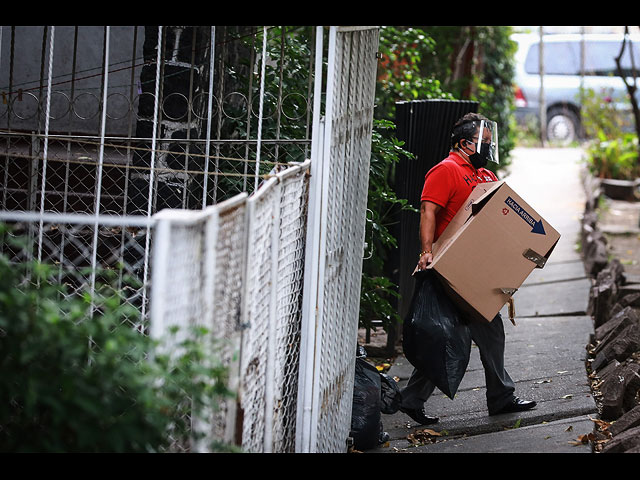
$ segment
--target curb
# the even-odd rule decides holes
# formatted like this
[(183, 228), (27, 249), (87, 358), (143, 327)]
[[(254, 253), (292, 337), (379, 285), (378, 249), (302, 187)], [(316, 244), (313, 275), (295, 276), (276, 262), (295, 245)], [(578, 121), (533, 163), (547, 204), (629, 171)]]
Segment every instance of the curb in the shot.
[(607, 238), (599, 229), (597, 208), (602, 193), (598, 179), (587, 177), (584, 182), (587, 199), (582, 222), (581, 238), (586, 272), (591, 276), (592, 284), (589, 295), (588, 313), (594, 321), (594, 331), (588, 346), (587, 370), (600, 416), (590, 440), (595, 451), (603, 453), (640, 452), (640, 284), (628, 281), (623, 266), (617, 258), (608, 259)]

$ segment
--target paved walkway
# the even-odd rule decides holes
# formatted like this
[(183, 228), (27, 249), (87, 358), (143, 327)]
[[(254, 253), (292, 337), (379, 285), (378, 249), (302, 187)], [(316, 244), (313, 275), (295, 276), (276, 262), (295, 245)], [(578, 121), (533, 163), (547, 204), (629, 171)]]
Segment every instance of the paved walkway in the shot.
[[(440, 416), (440, 422), (431, 426), (419, 426), (404, 414), (382, 415), (384, 430), (390, 434), (391, 440), (387, 445), (368, 451), (373, 453), (498, 452), (539, 453), (591, 453), (590, 445), (574, 445), (579, 436), (594, 431), (592, 419), (597, 417), (595, 401), (591, 395), (585, 368), (586, 346), (593, 328), (591, 319), (586, 314), (590, 281), (585, 274), (579, 254), (576, 248), (585, 199), (580, 179), (580, 149), (515, 149), (511, 173), (503, 179), (563, 235), (544, 269), (536, 269), (514, 296), (516, 312), (516, 327), (510, 323), (504, 310), (506, 341), (505, 365), (516, 384), (516, 395), (539, 402), (535, 408), (527, 412), (488, 416), (485, 400), (484, 374), (477, 348), (473, 346), (468, 370), (453, 401), (437, 390), (426, 404), (427, 414)], [(413, 368), (404, 357), (398, 357), (388, 373), (400, 378), (400, 387), (404, 386)], [(414, 447), (408, 440), (407, 436), (425, 429), (436, 431), (440, 436), (427, 436), (423, 444)]]

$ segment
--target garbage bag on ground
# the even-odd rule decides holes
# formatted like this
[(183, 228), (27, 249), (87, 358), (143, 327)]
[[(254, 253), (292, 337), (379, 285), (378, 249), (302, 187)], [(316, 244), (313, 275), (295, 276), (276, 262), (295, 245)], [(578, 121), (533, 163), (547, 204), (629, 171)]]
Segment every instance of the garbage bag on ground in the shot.
[(385, 414), (394, 414), (399, 410), (401, 403), (401, 393), (396, 381), (391, 377), (384, 373), (380, 373), (381, 383), (381, 412)]
[(382, 434), (381, 409), (381, 377), (377, 369), (361, 357), (357, 357), (356, 361), (351, 426), (351, 435), (354, 441), (354, 447), (358, 450), (366, 450), (378, 446)]
[(469, 363), (471, 346), (471, 332), (461, 317), (454, 303), (446, 294), (435, 272), (428, 270), (416, 274), (416, 284), (410, 308), (403, 325), (403, 348), (405, 356), (414, 367), (424, 373), (444, 394), (453, 399)]

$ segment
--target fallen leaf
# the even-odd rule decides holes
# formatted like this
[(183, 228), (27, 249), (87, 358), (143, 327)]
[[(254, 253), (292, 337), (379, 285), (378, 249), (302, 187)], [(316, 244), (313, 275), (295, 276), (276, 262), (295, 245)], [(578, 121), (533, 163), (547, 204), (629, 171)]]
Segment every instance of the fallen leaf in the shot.
[(565, 431), (565, 432), (569, 432), (573, 430), (573, 426), (569, 426)]
[(433, 437), (437, 437), (442, 434), (430, 429), (415, 430), (414, 433), (407, 435), (407, 440), (414, 445), (420, 445), (428, 443), (435, 443), (436, 439)]
[(576, 446), (588, 444), (590, 439), (594, 438), (592, 434), (584, 434), (579, 436), (578, 436), (577, 440), (573, 441), (569, 441), (568, 443)]
[(534, 382), (536, 384), (550, 383), (553, 381), (550, 379), (544, 379), (546, 380), (542, 380)]
[(595, 419), (591, 417), (588, 418), (593, 421), (602, 431), (605, 431), (610, 427), (611, 423), (600, 419)]
[(561, 398), (565, 399), (569, 399), (573, 397), (573, 395), (572, 394), (568, 394), (562, 397)]

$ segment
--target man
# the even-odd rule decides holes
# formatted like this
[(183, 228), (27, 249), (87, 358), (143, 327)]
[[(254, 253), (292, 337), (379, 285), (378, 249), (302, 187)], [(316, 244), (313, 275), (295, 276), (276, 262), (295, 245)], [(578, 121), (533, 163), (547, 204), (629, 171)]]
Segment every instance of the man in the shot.
[[(420, 234), (421, 250), (416, 270), (422, 271), (433, 261), (432, 246), (478, 183), (498, 181), (494, 173), (485, 168), (489, 159), (497, 158), (497, 145), (492, 144), (492, 136), (498, 132), (495, 124), (479, 114), (469, 113), (456, 122), (452, 130), (450, 155), (427, 172), (421, 197), (420, 220)], [(533, 401), (523, 401), (514, 395), (515, 386), (504, 367), (504, 352), (505, 338), (502, 318), (499, 312), (491, 322), (480, 322), (472, 320), (468, 322), (472, 340), (478, 346), (485, 373), (487, 406), (490, 415), (522, 411), (532, 408), (537, 404)], [(435, 385), (415, 368), (406, 387), (401, 391), (402, 401), (400, 410), (422, 425), (437, 423), (438, 418), (425, 415), (424, 404), (435, 389)]]

